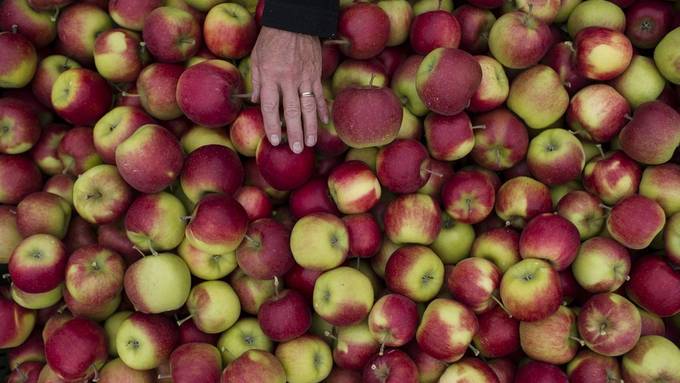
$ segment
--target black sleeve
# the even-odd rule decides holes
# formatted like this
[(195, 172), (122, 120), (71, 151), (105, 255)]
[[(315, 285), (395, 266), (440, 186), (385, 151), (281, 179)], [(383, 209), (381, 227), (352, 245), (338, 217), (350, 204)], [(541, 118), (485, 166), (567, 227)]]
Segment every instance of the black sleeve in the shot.
[(331, 37), (336, 33), (339, 5), (338, 0), (265, 0), (264, 12), (262, 19), (262, 24), (269, 27), (300, 33), (324, 37)]

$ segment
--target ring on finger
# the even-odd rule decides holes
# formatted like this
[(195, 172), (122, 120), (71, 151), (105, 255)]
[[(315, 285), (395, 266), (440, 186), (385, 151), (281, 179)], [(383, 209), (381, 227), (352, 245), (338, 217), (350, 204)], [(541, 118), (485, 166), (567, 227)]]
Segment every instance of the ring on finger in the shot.
[(314, 93), (310, 91), (303, 91), (305, 92), (301, 92), (301, 97), (313, 97), (314, 95)]

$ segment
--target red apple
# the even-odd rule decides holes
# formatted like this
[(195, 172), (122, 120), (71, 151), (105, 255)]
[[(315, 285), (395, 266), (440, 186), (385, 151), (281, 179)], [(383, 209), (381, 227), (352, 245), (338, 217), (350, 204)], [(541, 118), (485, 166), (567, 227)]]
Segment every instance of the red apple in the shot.
[(673, 5), (663, 1), (655, 0), (650, 1), (636, 2), (626, 10), (626, 34), (635, 47), (643, 49), (653, 49), (658, 43), (672, 28)]
[(186, 228), (186, 238), (192, 246), (209, 253), (226, 253), (236, 250), (246, 234), (248, 221), (246, 212), (233, 197), (222, 194), (209, 194), (198, 203)]
[(374, 338), (383, 346), (394, 347), (400, 347), (411, 341), (415, 336), (419, 318), (416, 304), (411, 299), (399, 294), (387, 294), (376, 301), (370, 312), (368, 319), (368, 324), (370, 332)]
[(430, 196), (421, 194), (406, 194), (398, 197), (389, 203), (384, 215), (384, 228), (386, 236), (393, 242), (400, 244), (404, 243), (431, 244), (435, 239), (441, 228), (441, 212), (439, 206)]
[(391, 349), (386, 351), (382, 354), (378, 354), (371, 359), (363, 368), (363, 383), (379, 383), (416, 382), (418, 379), (418, 371), (417, 367), (411, 358), (405, 353), (397, 349)]
[(625, 354), (635, 346), (641, 334), (641, 318), (638, 310), (635, 305), (622, 296), (612, 293), (605, 293), (592, 296), (582, 306), (578, 316), (578, 331), (585, 343), (591, 350), (606, 356), (617, 356)]
[(520, 341), (519, 328), (520, 322), (510, 316), (501, 307), (497, 306), (485, 312), (477, 315), (477, 319), (479, 324), (479, 328), (473, 339), (474, 346), (480, 353), (480, 355), (489, 358), (495, 358), (509, 356), (520, 350)]
[(441, 10), (437, 10), (423, 13), (415, 17), (411, 25), (410, 38), (411, 47), (417, 54), (426, 55), (435, 49), (440, 47), (449, 48), (458, 48), (461, 38), (461, 26), (457, 19), (449, 12)]
[(441, 192), (443, 206), (446, 211), (451, 217), (460, 222), (471, 224), (479, 223), (487, 217), (493, 210), (495, 199), (495, 190), (493, 185), (485, 175), (481, 172), (473, 170), (462, 170), (451, 177), (444, 185)]
[(558, 271), (564, 270), (571, 265), (578, 253), (580, 245), (580, 237), (577, 228), (569, 221), (559, 215), (553, 214), (542, 214), (533, 218), (527, 225), (523, 231), (520, 238), (519, 248), (522, 258), (535, 258), (547, 260)]
[(488, 49), (488, 39), (489, 33), (496, 19), (493, 13), (489, 10), (466, 4), (458, 7), (454, 10), (453, 14), (459, 22), (461, 29), (461, 37), (460, 46), (465, 50), (474, 54), (480, 54), (484, 52)]
[(630, 196), (636, 193), (640, 184), (641, 176), (641, 171), (640, 166), (622, 151), (615, 151), (605, 155), (604, 157), (597, 157), (590, 161), (585, 167), (583, 173), (583, 185), (587, 191), (594, 194), (600, 198), (604, 203), (612, 205), (617, 203), (622, 199)]
[(588, 84), (589, 80), (578, 72), (575, 59), (576, 52), (571, 41), (565, 41), (554, 44), (550, 50), (546, 54), (540, 62), (550, 67), (557, 72), (564, 86), (571, 95)]
[(94, 322), (83, 318), (74, 318), (55, 330), (45, 341), (45, 353), (47, 362), (51, 369), (61, 378), (67, 381), (76, 381), (90, 378), (97, 373), (98, 369), (102, 367), (108, 357), (104, 330)]
[(429, 163), (429, 156), (424, 146), (418, 141), (411, 139), (399, 139), (382, 148), (378, 153), (376, 164), (378, 181), (379, 179), (381, 185), (393, 192), (402, 194), (415, 192), (426, 183), (428, 179), (431, 175), (428, 171)]
[(149, 52), (160, 62), (171, 63), (176, 63), (181, 62), (193, 56), (198, 50), (201, 44), (201, 28), (199, 23), (189, 12), (173, 7), (164, 6), (155, 9), (144, 18), (143, 31), (143, 39)]
[(495, 303), (493, 295), (499, 287), (502, 274), (500, 270), (492, 262), (482, 258), (474, 257), (459, 261), (448, 274), (447, 281), (447, 287), (453, 298), (469, 307), (476, 313), (482, 313), (488, 311)]
[(638, 259), (633, 265), (630, 275), (630, 279), (626, 286), (626, 293), (629, 298), (645, 309), (662, 317), (666, 317), (674, 315), (680, 312), (680, 296), (677, 291), (680, 291), (680, 273), (672, 268), (664, 259), (657, 256), (646, 256)]
[(489, 49), (494, 58), (506, 67), (516, 69), (528, 68), (538, 63), (547, 52), (552, 43), (550, 29), (547, 24), (532, 15), (523, 12), (515, 11), (502, 15), (493, 25), (489, 33)]
[(567, 120), (571, 128), (577, 132), (586, 139), (598, 142), (607, 142), (617, 135), (626, 123), (626, 117), (630, 112), (630, 107), (626, 99), (610, 86), (602, 84), (594, 84), (586, 87), (577, 92), (572, 98), (567, 113)]
[(338, 37), (345, 41), (340, 46), (341, 51), (347, 56), (356, 59), (367, 59), (377, 56), (385, 47), (389, 39), (390, 31), (390, 21), (388, 16), (381, 8), (374, 4), (366, 3), (357, 3), (341, 11), (338, 22)]
[(298, 337), (305, 333), (310, 328), (311, 322), (311, 313), (308, 304), (303, 296), (295, 290), (284, 290), (268, 300), (261, 306), (258, 315), (258, 321), (264, 333), (271, 339), (278, 342), (284, 342)]
[(360, 161), (353, 160), (341, 163), (332, 170), (328, 178), (328, 189), (330, 194), (340, 211), (345, 214), (358, 214), (367, 212), (379, 201), (381, 194), (381, 187), (377, 177), (366, 164)]
[(54, 108), (58, 115), (72, 124), (81, 125), (92, 125), (111, 108), (112, 100), (111, 90), (108, 84), (98, 73), (84, 68), (74, 68), (66, 71), (59, 75), (53, 85), (51, 96), (51, 101)]
[(122, 27), (136, 31), (142, 31), (146, 17), (155, 9), (163, 5), (163, 1), (159, 0), (144, 0), (140, 1), (132, 0), (108, 0), (108, 11), (114, 21)]
[(258, 219), (271, 217), (272, 213), (272, 205), (270, 200), (266, 193), (261, 189), (255, 186), (243, 186), (238, 189), (234, 195), (235, 199), (243, 206), (247, 213), (250, 221), (253, 221)]
[(136, 82), (136, 86), (141, 104), (145, 111), (155, 118), (162, 120), (171, 120), (182, 116), (182, 110), (179, 108), (176, 97), (176, 91), (179, 78), (184, 71), (184, 67), (175, 64), (153, 63), (142, 70)]
[(589, 79), (603, 81), (612, 79), (624, 72), (629, 65), (631, 61), (633, 53), (632, 45), (629, 39), (620, 32), (605, 28), (597, 27), (589, 27), (580, 31), (574, 38), (574, 47), (576, 51), (576, 59), (577, 70), (585, 77)]
[(631, 249), (642, 249), (648, 246), (665, 225), (665, 215), (663, 210), (659, 204), (653, 200), (639, 195), (634, 195), (625, 198), (618, 202), (610, 212), (606, 222), (606, 226), (609, 233), (613, 238), (623, 245)]
[(258, 279), (269, 279), (282, 276), (292, 267), (294, 262), (290, 251), (289, 244), (290, 232), (281, 224), (274, 220), (269, 218), (265, 218), (252, 222), (249, 226), (246, 236), (246, 240), (242, 242), (236, 252), (239, 267), (247, 274), (252, 277)]
[(327, 180), (323, 178), (314, 178), (309, 181), (299, 188), (290, 193), (289, 204), (293, 217), (298, 219), (312, 213), (323, 212), (333, 214), (339, 214), (338, 210), (331, 196), (329, 189)]
[(273, 146), (268, 139), (262, 139), (257, 149), (256, 158), (257, 167), (263, 178), (273, 187), (279, 190), (294, 190), (305, 184), (312, 176), (314, 164), (314, 150), (306, 146), (299, 155), (295, 153), (286, 145)]

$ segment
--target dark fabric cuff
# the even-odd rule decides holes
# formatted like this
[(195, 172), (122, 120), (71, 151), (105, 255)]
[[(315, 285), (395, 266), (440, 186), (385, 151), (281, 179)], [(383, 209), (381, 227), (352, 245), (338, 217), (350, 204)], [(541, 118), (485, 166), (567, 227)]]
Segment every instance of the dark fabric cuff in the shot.
[(337, 1), (327, 1), (309, 2), (315, 4), (297, 4), (290, 1), (282, 0), (266, 0), (262, 21), (262, 25), (287, 31), (317, 36), (325, 38), (335, 35), (337, 27), (338, 15), (338, 10)]

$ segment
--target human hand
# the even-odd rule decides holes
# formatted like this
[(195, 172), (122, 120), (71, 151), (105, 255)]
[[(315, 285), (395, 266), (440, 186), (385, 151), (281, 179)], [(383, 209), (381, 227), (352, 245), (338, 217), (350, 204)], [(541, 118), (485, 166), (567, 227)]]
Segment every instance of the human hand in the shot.
[(296, 153), (302, 152), (304, 145), (311, 146), (316, 144), (317, 137), (318, 117), (326, 124), (329, 118), (327, 105), (324, 99), (321, 81), (321, 44), (317, 37), (270, 28), (263, 26), (251, 55), (251, 69), (253, 89), (252, 102), (260, 102), (267, 137), (274, 146), (280, 144), (282, 135), (279, 109), (282, 104), (287, 136), (291, 150)]

